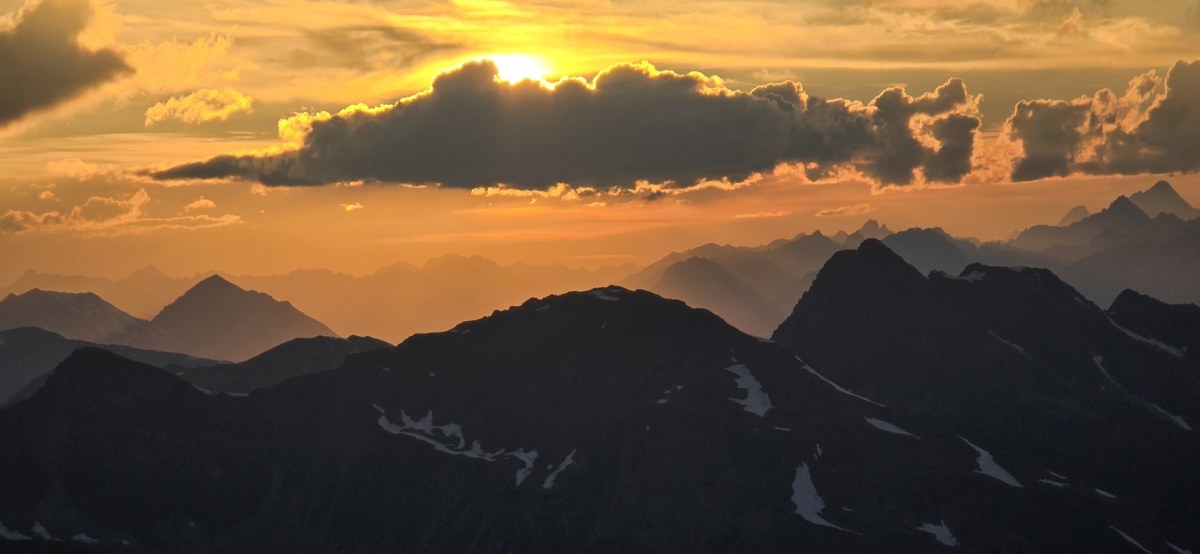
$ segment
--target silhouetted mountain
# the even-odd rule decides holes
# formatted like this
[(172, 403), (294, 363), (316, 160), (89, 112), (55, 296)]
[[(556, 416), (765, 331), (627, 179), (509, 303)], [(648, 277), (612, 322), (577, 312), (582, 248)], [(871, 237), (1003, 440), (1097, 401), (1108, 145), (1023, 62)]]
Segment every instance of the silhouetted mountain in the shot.
[(874, 219), (870, 219), (863, 224), (860, 228), (853, 233), (851, 233), (845, 242), (850, 246), (854, 246), (866, 239), (882, 239), (892, 234), (892, 231), (885, 225), (880, 225), (878, 221)]
[(674, 264), (668, 268), (659, 281), (653, 287), (654, 291), (666, 297), (684, 299), (689, 305), (708, 309), (720, 315), (729, 323), (750, 333), (766, 335), (771, 321), (782, 320), (787, 314), (786, 310), (780, 310), (780, 305), (763, 296), (763, 290), (748, 283), (724, 267), (720, 262), (704, 258), (695, 257)]
[(1129, 199), (1145, 213), (1152, 218), (1164, 213), (1176, 216), (1183, 220), (1189, 220), (1200, 217), (1200, 212), (1181, 197), (1175, 189), (1166, 181), (1161, 180), (1149, 189), (1132, 194)]
[(291, 301), (298, 308), (341, 332), (375, 336), (397, 342), (414, 333), (446, 329), (463, 320), (480, 317), (497, 309), (517, 304), (530, 297), (597, 286), (625, 277), (632, 269), (620, 267), (591, 271), (560, 266), (501, 265), (483, 257), (444, 256), (430, 260), (422, 267), (399, 263), (365, 276), (355, 276), (323, 270), (303, 270), (276, 276), (232, 276), (235, 282)]
[[(300, 377), (241, 398), (205, 393), (164, 372), (88, 348), (67, 359), (33, 398), (0, 412), (0, 442), (23, 447), (0, 450), (0, 521), (8, 530), (31, 535), (36, 521), (50, 537), (88, 536), (99, 548), (161, 551), (414, 552), (616, 552), (701, 551), (931, 552), (952, 544), (966, 552), (1118, 551), (1129, 542), (1197, 548), (1200, 538), (1190, 517), (1196, 484), (1182, 478), (1194, 467), (1194, 437), (1130, 409), (1130, 422), (1104, 438), (1105, 445), (1125, 446), (1127, 428), (1150, 447), (1126, 450), (1126, 456), (1090, 458), (1116, 475), (1096, 477), (1069, 463), (1058, 478), (1026, 455), (1000, 449), (966, 420), (909, 418), (905, 401), (888, 408), (832, 382), (825, 367), (807, 365), (782, 346), (744, 335), (707, 312), (645, 292), (610, 288), (536, 300), (438, 334), (416, 335), (397, 347), (351, 355), (341, 369)], [(863, 267), (881, 278), (853, 277), (876, 288), (866, 296), (927, 285), (899, 264)], [(1174, 477), (1173, 514), (1161, 514), (1162, 501), (1147, 502), (1141, 492)], [(1003, 408), (1017, 422), (1027, 407), (1018, 401)], [(894, 375), (905, 368), (883, 364), (874, 372)], [(1161, 447), (1182, 455), (1172, 462), (1160, 459)], [(920, 343), (908, 343), (900, 354), (921, 350)], [(980, 350), (1004, 359), (1003, 350)]]
[(1163, 343), (1186, 352), (1187, 356), (1194, 361), (1200, 361), (1200, 306), (1193, 304), (1169, 304), (1127, 288), (1113, 302), (1107, 313), (1121, 326), (1137, 334)]
[(1060, 220), (1056, 226), (1063, 227), (1068, 226), (1077, 222), (1081, 221), (1091, 215), (1090, 211), (1084, 205), (1079, 205), (1070, 209)]
[[(1180, 479), (1200, 462), (1200, 445), (1191, 426), (1200, 422), (1200, 383), (1179, 350), (1120, 326), (1048, 270), (970, 265), (957, 277), (937, 272), (924, 276), (881, 243), (867, 240), (856, 250), (843, 251), (833, 256), (773, 338), (797, 351), (832, 380), (921, 424), (951, 423), (956, 431), (1007, 464), (1023, 463), (1042, 472), (1013, 477), (1015, 484), (1047, 494), (1092, 495), (1092, 503), (1120, 502), (1145, 517), (1159, 518), (1171, 527), (1196, 537), (1200, 484)], [(1147, 544), (1172, 538), (1129, 532)], [(1028, 546), (1025, 550), (1055, 550)]]
[(215, 275), (201, 281), (161, 311), (152, 321), (153, 325), (174, 337), (181, 343), (180, 352), (217, 359), (244, 360), (283, 342), (294, 338), (336, 335), (331, 329), (296, 309), (288, 302), (278, 301), (264, 293), (245, 290), (219, 276)]
[(50, 371), (66, 358), (72, 351), (85, 347), (100, 347), (132, 360), (160, 367), (174, 366), (181, 367), (190, 367), (216, 364), (214, 361), (173, 353), (139, 349), (117, 345), (101, 345), (79, 340), (69, 339), (52, 332), (32, 327), (26, 327), (0, 331), (0, 407), (28, 391), (30, 395)]
[[(781, 239), (759, 247), (740, 247), (710, 244), (681, 253), (674, 253), (648, 266), (625, 281), (625, 285), (643, 287), (665, 296), (683, 300), (690, 305), (712, 310), (743, 331), (759, 336), (766, 336), (787, 315), (789, 308), (808, 285), (816, 271), (832, 253), (840, 248), (839, 244), (817, 231), (812, 234), (801, 233), (790, 239)], [(686, 254), (693, 254), (687, 258), (679, 258)]]
[(325, 336), (310, 338), (299, 338), (288, 341), (248, 360), (239, 363), (198, 365), (193, 363), (187, 367), (165, 367), (169, 371), (193, 384), (209, 390), (233, 393), (243, 393), (271, 386), (293, 377), (337, 369), (349, 355), (381, 348), (390, 348), (391, 344), (369, 337), (351, 336), (345, 339)]
[(35, 289), (97, 294), (126, 312), (140, 318), (150, 318), (166, 304), (187, 290), (198, 278), (168, 277), (153, 266), (149, 266), (117, 280), (89, 276), (49, 274), (31, 270), (27, 271), (0, 292), (19, 294)]
[[(1045, 225), (1034, 226), (1022, 232), (1010, 243), (1014, 246), (1036, 252), (1054, 250), (1061, 258), (1074, 259), (1095, 251), (1120, 239), (1128, 240), (1147, 236), (1154, 231), (1153, 220), (1125, 196), (1119, 196), (1107, 208), (1064, 227), (1057, 227)], [(1094, 244), (1102, 236), (1105, 244)]]
[(966, 241), (955, 239), (940, 228), (924, 229), (914, 228), (889, 235), (881, 241), (908, 262), (923, 272), (928, 272), (933, 270), (956, 271), (966, 265), (970, 261), (967, 254), (974, 254), (976, 250), (974, 245)]
[[(1200, 220), (1191, 220), (1176, 232), (1160, 237), (1114, 245), (1073, 262), (1061, 269), (1063, 277), (1078, 285), (1079, 289), (1090, 298), (1103, 305), (1110, 304), (1123, 289), (1132, 288), (1168, 302), (1177, 303), (1200, 303), (1200, 280), (1194, 277), (1200, 274)], [(1164, 218), (1173, 216), (1159, 215)]]
[(20, 295), (10, 294), (0, 302), (0, 329), (9, 329), (23, 327), (36, 327), (54, 332), (69, 338), (101, 344), (122, 344), (146, 349), (175, 350), (176, 343), (169, 334), (149, 322), (134, 317), (124, 312), (92, 293), (67, 293), (33, 289)]

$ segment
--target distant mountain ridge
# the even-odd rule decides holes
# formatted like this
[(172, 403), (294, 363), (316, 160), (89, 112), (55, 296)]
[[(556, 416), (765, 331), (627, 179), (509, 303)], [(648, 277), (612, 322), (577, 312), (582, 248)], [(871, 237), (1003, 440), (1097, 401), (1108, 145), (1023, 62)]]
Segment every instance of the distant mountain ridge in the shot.
[(181, 368), (217, 364), (215, 361), (174, 353), (139, 349), (127, 346), (95, 343), (67, 338), (53, 332), (33, 327), (0, 330), (0, 407), (5, 406), (17, 396), (38, 385), (44, 377), (76, 349), (87, 347), (100, 347), (132, 360), (160, 367), (172, 367)]
[(242, 289), (222, 278), (214, 275), (198, 283), (149, 321), (133, 317), (92, 293), (64, 293), (34, 289), (20, 295), (11, 294), (0, 303), (0, 330), (23, 327), (35, 327), (94, 344), (114, 344), (221, 360), (244, 360), (292, 338), (336, 335), (331, 329), (294, 308), (290, 303), (277, 301), (266, 294)]
[(269, 387), (294, 377), (331, 370), (341, 366), (349, 355), (393, 346), (388, 343), (369, 337), (351, 336), (343, 339), (329, 336), (319, 336), (310, 338), (296, 338), (274, 347), (243, 362), (224, 364), (191, 364), (186, 367), (168, 365), (163, 369), (207, 390), (233, 393), (245, 393)]
[(183, 351), (207, 357), (243, 360), (260, 353), (273, 346), (293, 338), (322, 336), (337, 337), (336, 333), (323, 324), (297, 310), (289, 302), (276, 300), (265, 293), (244, 290), (216, 274), (201, 281), (161, 311), (150, 322), (181, 341)]
[[(637, 269), (630, 265), (587, 270), (561, 266), (503, 265), (479, 256), (447, 255), (429, 259), (422, 267), (400, 262), (360, 277), (323, 269), (302, 269), (279, 275), (247, 275), (219, 272), (222, 277), (241, 286), (287, 300), (304, 313), (343, 333), (376, 336), (397, 342), (414, 333), (445, 329), (464, 319), (482, 316), (498, 308), (514, 305), (530, 297), (594, 287), (619, 280)], [(0, 292), (24, 293), (32, 287), (69, 292), (93, 292), (129, 312), (148, 319), (204, 278), (219, 274), (211, 271), (188, 277), (170, 277), (149, 266), (121, 279), (58, 275), (28, 271)]]

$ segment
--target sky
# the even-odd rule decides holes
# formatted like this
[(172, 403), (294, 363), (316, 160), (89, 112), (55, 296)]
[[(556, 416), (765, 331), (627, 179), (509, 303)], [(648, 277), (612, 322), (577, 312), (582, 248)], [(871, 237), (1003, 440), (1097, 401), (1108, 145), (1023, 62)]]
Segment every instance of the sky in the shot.
[(872, 217), (896, 229), (939, 226), (956, 235), (997, 241), (1026, 226), (1055, 222), (1075, 204), (1098, 210), (1114, 198), (1168, 178), (1193, 205), (1200, 200), (1200, 0), (804, 1), (297, 1), (0, 0), (0, 206), (0, 281), (29, 269), (116, 277), (150, 264), (179, 275), (212, 270), (265, 274), (319, 266), (360, 275), (397, 262), (419, 263), (443, 254), (483, 255), (499, 261), (586, 267), (650, 262), (669, 252), (708, 243), (757, 244), (803, 232), (853, 230)]

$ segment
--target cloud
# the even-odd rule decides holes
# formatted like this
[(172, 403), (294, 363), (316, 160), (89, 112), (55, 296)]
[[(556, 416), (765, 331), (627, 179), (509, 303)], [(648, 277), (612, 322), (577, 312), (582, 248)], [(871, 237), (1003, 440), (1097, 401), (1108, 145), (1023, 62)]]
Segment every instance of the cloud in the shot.
[(149, 126), (168, 119), (174, 119), (191, 124), (196, 124), (219, 120), (223, 121), (237, 113), (252, 111), (253, 98), (245, 95), (232, 88), (227, 87), (223, 89), (202, 89), (185, 96), (172, 97), (165, 102), (159, 102), (145, 111), (145, 125)]
[(740, 213), (733, 215), (733, 219), (758, 219), (784, 217), (789, 215), (793, 212), (784, 210), (778, 211), (744, 213)]
[(571, 77), (552, 84), (530, 81), (511, 83), (499, 80), (494, 63), (472, 62), (438, 76), (429, 90), (392, 104), (376, 107), (352, 106), (337, 113), (302, 114), (279, 123), (280, 136), (296, 145), (294, 150), (254, 156), (225, 155), (152, 173), (159, 180), (236, 178), (253, 180), (270, 185), (318, 185), (349, 181), (425, 184), (462, 188), (494, 187), (502, 184), (512, 189), (543, 190), (563, 183), (578, 187), (633, 187), (640, 181), (688, 186), (705, 181), (739, 181), (782, 164), (812, 164), (816, 169), (850, 165), (880, 185), (904, 185), (927, 181), (958, 181), (970, 168), (978, 102), (958, 79), (950, 80), (931, 93), (912, 98), (901, 88), (889, 88), (868, 104), (838, 99), (828, 100), (808, 95), (798, 83), (788, 81), (759, 86), (748, 92), (727, 89), (719, 78), (657, 70), (647, 63), (615, 65), (603, 71), (591, 82)]
[(860, 215), (876, 211), (870, 204), (865, 204), (847, 205), (818, 211), (814, 215), (818, 217), (847, 216)]
[[(34, 231), (69, 231), (90, 234), (139, 234), (155, 230), (172, 229), (198, 229), (220, 227), (240, 223), (241, 219), (238, 215), (226, 214), (221, 216), (197, 215), (180, 215), (172, 217), (154, 217), (146, 213), (152, 199), (145, 189), (141, 189), (124, 199), (99, 196), (94, 196), (65, 212), (55, 211), (40, 213), (28, 211), (9, 210), (0, 215), (0, 233), (18, 233)], [(198, 201), (212, 202), (202, 198)]]
[(216, 203), (202, 196), (196, 200), (184, 206), (184, 212), (189, 212), (199, 210), (205, 210), (216, 209)]
[(343, 203), (339, 206), (346, 212), (351, 212), (363, 209), (364, 208), (363, 204), (356, 202), (352, 203)]
[(78, 39), (92, 15), (88, 0), (43, 0), (28, 3), (15, 14), (15, 23), (11, 28), (0, 31), (0, 99), (0, 128), (31, 113), (53, 107), (80, 95), (90, 89), (132, 71), (119, 54), (109, 49), (89, 50), (80, 46)]
[(1012, 180), (1021, 181), (1080, 173), (1099, 175), (1184, 172), (1200, 170), (1200, 60), (1192, 62), (1177, 61), (1163, 80), (1153, 71), (1134, 77), (1122, 95), (1105, 88), (1092, 96), (1069, 100), (1032, 100), (1019, 103), (1005, 125), (1005, 135), (1020, 145), (1020, 151), (1013, 163)]

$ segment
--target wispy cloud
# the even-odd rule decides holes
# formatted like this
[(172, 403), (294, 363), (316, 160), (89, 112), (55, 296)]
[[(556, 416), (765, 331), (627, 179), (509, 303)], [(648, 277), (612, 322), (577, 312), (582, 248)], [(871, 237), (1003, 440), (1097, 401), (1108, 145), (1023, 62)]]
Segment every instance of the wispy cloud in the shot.
[(230, 87), (221, 89), (202, 89), (185, 96), (173, 97), (166, 101), (157, 103), (145, 111), (145, 125), (150, 126), (169, 119), (173, 119), (190, 124), (196, 124), (219, 120), (223, 121), (235, 114), (252, 111), (253, 98), (245, 95)]
[(813, 214), (818, 217), (849, 216), (867, 214), (876, 210), (870, 204), (863, 204), (847, 205), (821, 210)]

